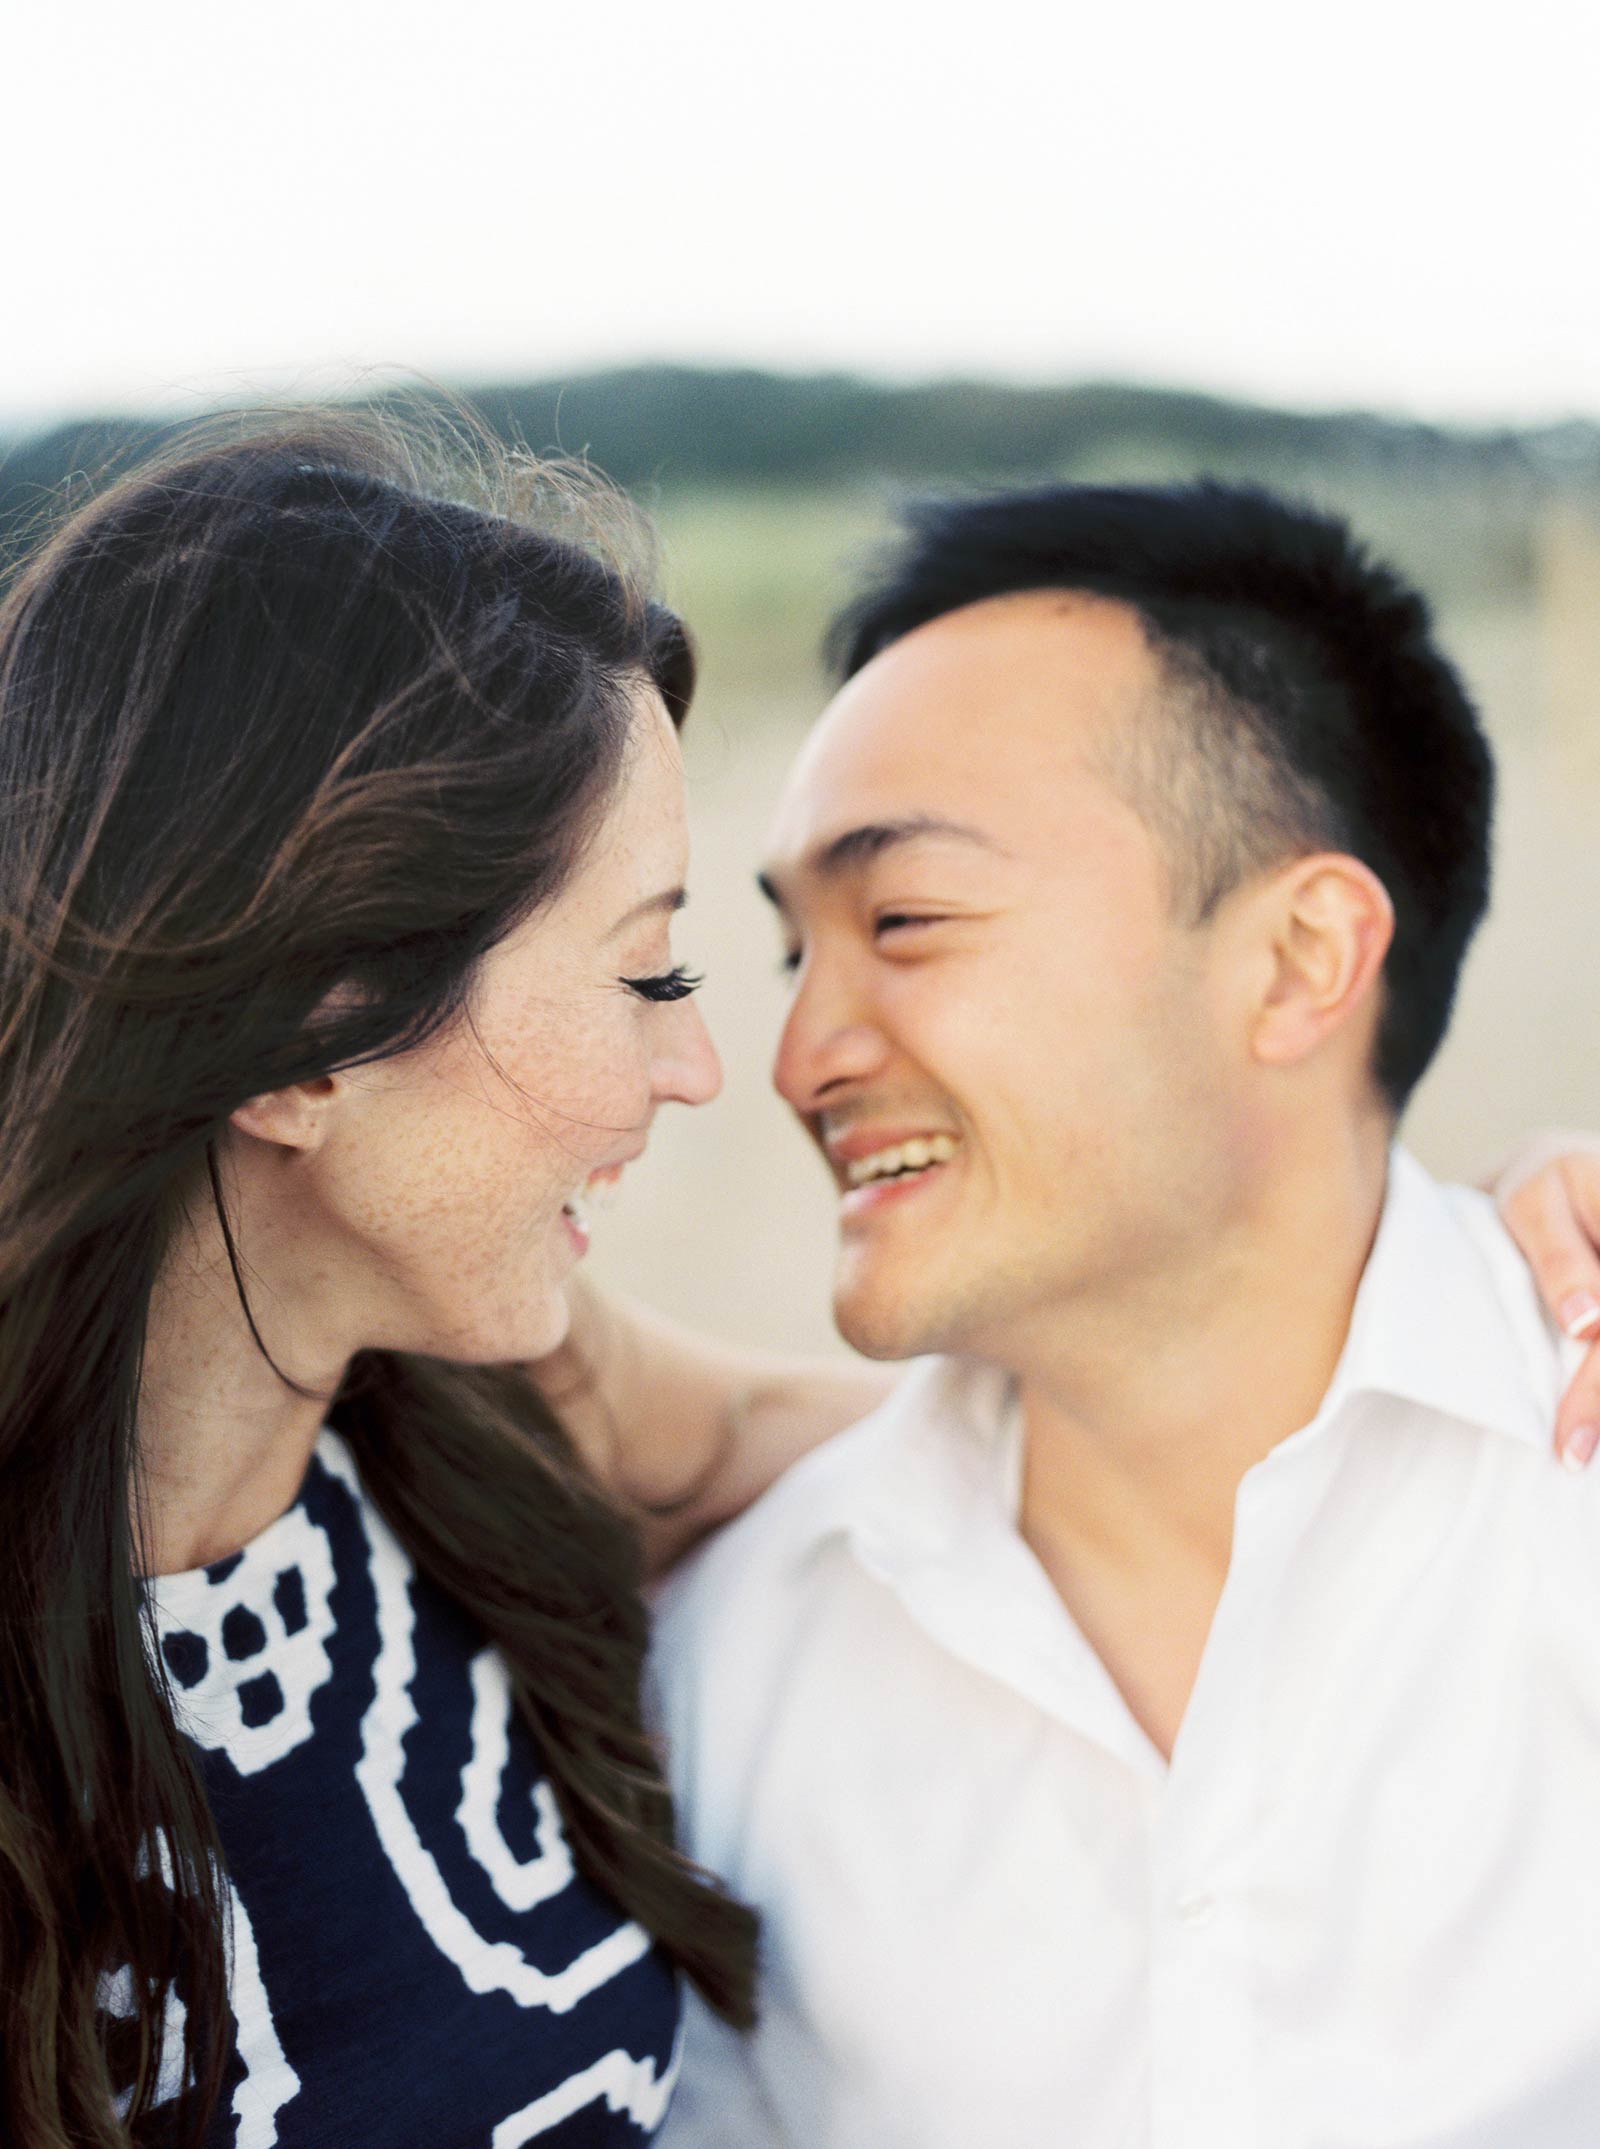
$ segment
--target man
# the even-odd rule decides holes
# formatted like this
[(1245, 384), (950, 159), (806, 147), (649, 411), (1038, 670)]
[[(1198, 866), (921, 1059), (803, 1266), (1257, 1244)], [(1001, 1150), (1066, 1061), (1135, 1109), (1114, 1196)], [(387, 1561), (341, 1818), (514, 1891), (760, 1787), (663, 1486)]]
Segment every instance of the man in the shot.
[(839, 1326), (870, 1357), (925, 1359), (878, 1412), (804, 1463), (679, 1573), (662, 1604), (660, 1680), (690, 1848), (765, 1912), (765, 2020), (748, 2047), (696, 2024), (667, 2144), (745, 2149), (1169, 2149), (1589, 2149), (1600, 2136), (1600, 1488), (1550, 1454), (1564, 1352), (1485, 1200), (1436, 1187), (1391, 1141), (1397, 1116), (1443, 1035), (1462, 958), (1487, 898), (1491, 764), (1473, 713), (1416, 597), (1331, 521), (1239, 488), (1058, 489), (920, 510), (902, 554), (843, 621), (845, 680), (787, 785), (766, 876), (796, 976), (776, 1077), (840, 1186)]

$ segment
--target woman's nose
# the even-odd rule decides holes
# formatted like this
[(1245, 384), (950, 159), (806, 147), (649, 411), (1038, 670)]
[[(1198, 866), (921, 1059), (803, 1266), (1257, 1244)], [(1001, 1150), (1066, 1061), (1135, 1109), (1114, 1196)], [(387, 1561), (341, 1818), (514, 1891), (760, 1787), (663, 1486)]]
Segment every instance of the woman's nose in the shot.
[(720, 1059), (698, 1006), (686, 1000), (673, 1009), (670, 1039), (656, 1061), (656, 1091), (660, 1099), (698, 1105), (711, 1101), (722, 1088), (723, 1072)]

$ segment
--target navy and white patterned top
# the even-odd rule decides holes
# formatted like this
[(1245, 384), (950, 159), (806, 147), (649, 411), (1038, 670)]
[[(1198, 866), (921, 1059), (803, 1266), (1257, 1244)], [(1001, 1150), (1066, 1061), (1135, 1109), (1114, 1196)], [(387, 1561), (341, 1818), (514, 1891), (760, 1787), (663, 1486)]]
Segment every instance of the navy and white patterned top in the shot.
[[(197, 1748), (228, 1865), (235, 2049), (207, 2149), (620, 2149), (646, 2141), (662, 2121), (676, 2075), (679, 1996), (674, 1971), (646, 1933), (577, 1873), (533, 1741), (512, 1708), (504, 1664), (457, 1607), (418, 1573), (363, 1492), (347, 1448), (325, 1432), (296, 1505), (232, 1559), (147, 1584), (184, 1731)], [(161, 2091), (179, 2094), (170, 2021)], [(109, 1979), (106, 2006), (126, 2015), (129, 1995)]]

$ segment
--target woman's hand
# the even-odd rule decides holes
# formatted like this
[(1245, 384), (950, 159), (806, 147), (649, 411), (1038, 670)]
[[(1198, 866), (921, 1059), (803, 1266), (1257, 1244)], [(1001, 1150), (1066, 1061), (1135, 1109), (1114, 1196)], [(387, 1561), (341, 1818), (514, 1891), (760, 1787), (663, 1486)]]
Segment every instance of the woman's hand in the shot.
[(1600, 1445), (1600, 1135), (1559, 1130), (1540, 1136), (1520, 1150), (1494, 1180), (1491, 1187), (1504, 1220), (1534, 1272), (1540, 1291), (1566, 1336), (1591, 1345), (1561, 1403), (1555, 1442), (1565, 1462), (1574, 1470), (1585, 1468)]

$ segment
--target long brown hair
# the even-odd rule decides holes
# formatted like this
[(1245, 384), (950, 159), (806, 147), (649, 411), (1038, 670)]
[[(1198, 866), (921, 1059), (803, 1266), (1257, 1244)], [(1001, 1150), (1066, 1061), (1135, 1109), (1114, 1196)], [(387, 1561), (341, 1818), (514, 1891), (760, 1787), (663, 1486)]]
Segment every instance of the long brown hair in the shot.
[[(104, 2149), (160, 2137), (157, 2094), (169, 1994), (185, 2000), (183, 2126), (198, 2139), (226, 2067), (228, 2026), (220, 1846), (148, 1632), (138, 1576), (136, 1404), (150, 1294), (187, 1188), (218, 1183), (214, 1146), (230, 1112), (249, 1096), (394, 1053), (441, 1031), (466, 1009), (478, 958), (561, 887), (616, 780), (632, 681), (653, 678), (680, 718), (693, 683), (686, 636), (616, 559), (532, 519), (508, 469), (444, 478), (413, 427), (301, 415), (216, 425), (110, 486), (68, 520), (24, 567), (0, 615), (0, 1780), (0, 2137), (17, 2149)], [(646, 1628), (633, 1535), (577, 1465), (559, 1430), (515, 1373), (365, 1353), (329, 1413), (353, 1446), (366, 1486), (415, 1559), (497, 1642), (561, 1803), (577, 1860), (735, 2022), (751, 2014), (754, 1919), (674, 1850), (670, 1801), (639, 1712)], [(100, 2006), (110, 1972), (128, 2013), (113, 2022)]]

